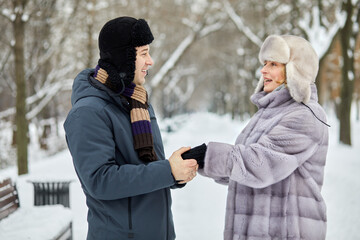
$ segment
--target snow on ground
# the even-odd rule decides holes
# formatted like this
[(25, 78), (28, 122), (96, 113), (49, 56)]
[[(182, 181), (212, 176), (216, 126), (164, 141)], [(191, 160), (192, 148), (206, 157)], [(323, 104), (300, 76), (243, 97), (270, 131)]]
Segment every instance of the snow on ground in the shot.
[[(353, 147), (349, 147), (339, 144), (337, 140), (338, 128), (336, 119), (330, 119), (330, 141), (323, 193), (328, 209), (328, 240), (349, 239), (360, 239), (360, 231), (358, 231), (360, 210), (358, 202), (360, 198), (360, 183), (359, 179), (360, 163), (360, 122), (353, 122)], [(184, 188), (172, 191), (174, 221), (178, 240), (192, 240), (196, 239), (217, 240), (222, 239), (222, 233), (224, 225), (225, 207), (227, 190), (225, 186), (217, 184), (213, 181), (202, 176), (198, 176)], [(70, 186), (70, 203), (73, 214), (73, 226), (74, 240), (81, 240), (86, 238), (87, 227), (85, 198), (72, 165), (71, 157), (68, 151), (62, 151), (52, 157), (40, 160), (35, 158), (36, 154), (31, 155), (29, 167), (29, 174), (17, 178), (15, 168), (10, 168), (0, 171), (0, 179), (10, 176), (17, 182), (21, 205), (25, 207), (33, 205), (33, 186), (27, 181), (33, 179), (69, 179), (73, 180)], [(208, 113), (199, 113), (188, 115), (182, 115), (169, 120), (164, 120), (159, 122), (162, 132), (167, 157), (174, 151), (182, 146), (194, 146), (211, 141), (218, 141), (232, 143), (247, 122), (234, 121), (228, 116), (219, 116)]]

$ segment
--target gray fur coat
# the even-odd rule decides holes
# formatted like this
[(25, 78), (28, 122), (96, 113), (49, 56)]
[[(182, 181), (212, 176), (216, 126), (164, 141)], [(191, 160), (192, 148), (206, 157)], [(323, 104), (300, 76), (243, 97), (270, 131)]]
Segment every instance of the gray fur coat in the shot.
[(316, 86), (311, 84), (311, 99), (307, 104), (312, 110), (293, 100), (286, 88), (266, 94), (262, 91), (254, 94), (251, 98), (252, 102), (257, 105), (258, 111), (237, 138), (235, 145), (221, 143), (209, 142), (205, 158), (205, 167), (199, 173), (212, 178), (218, 182), (228, 184), (228, 192), (224, 236), (224, 240), (242, 240), (287, 239), (298, 240), (302, 239), (313, 240), (324, 240), (326, 235), (326, 206), (321, 194), (328, 144), (328, 127), (318, 119), (326, 122), (325, 113), (317, 101), (317, 95)]

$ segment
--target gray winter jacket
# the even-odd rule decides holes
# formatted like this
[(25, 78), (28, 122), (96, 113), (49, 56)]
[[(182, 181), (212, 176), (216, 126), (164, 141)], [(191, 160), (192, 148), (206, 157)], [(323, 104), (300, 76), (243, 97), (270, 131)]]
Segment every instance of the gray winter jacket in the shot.
[(87, 239), (105, 240), (109, 239), (160, 240), (174, 240), (175, 236), (172, 217), (170, 188), (175, 183), (169, 163), (165, 158), (161, 136), (154, 113), (153, 108), (149, 107), (154, 144), (154, 148), (159, 160), (148, 164), (142, 163), (134, 149), (129, 111), (124, 100), (119, 96), (113, 95), (107, 88), (89, 76), (94, 72), (91, 68), (81, 72), (76, 78), (73, 85), (72, 100), (72, 108), (64, 124), (68, 146), (72, 156), (75, 169), (85, 194), (88, 208), (88, 234)]
[(228, 184), (228, 191), (224, 237), (225, 240), (254, 240), (287, 239), (298, 240), (302, 239), (311, 240), (324, 240), (326, 233), (326, 206), (320, 192), (323, 184), (324, 170), (328, 145), (328, 127), (322, 122), (326, 122), (325, 112), (317, 102), (317, 94), (315, 85), (311, 85), (312, 95), (307, 106), (294, 101), (286, 88), (267, 94), (263, 91), (255, 94), (251, 97), (252, 102), (257, 105), (258, 111), (239, 135), (234, 145), (212, 142), (208, 144), (205, 160), (205, 166), (201, 174), (213, 178), (218, 182)]

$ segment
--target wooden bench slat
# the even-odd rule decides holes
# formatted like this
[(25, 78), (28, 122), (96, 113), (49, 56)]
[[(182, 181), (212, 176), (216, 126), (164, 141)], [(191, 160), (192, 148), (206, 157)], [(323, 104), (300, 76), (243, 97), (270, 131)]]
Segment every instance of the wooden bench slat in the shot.
[(10, 187), (9, 187), (1, 191), (0, 192), (0, 201), (1, 203), (1, 199), (8, 195), (15, 195), (15, 190), (13, 186), (12, 186)]
[(0, 212), (0, 220), (6, 217), (15, 211), (17, 210), (15, 209), (19, 208), (15, 205), (10, 206), (12, 207), (6, 209), (6, 210)]
[(64, 231), (59, 234), (60, 235), (55, 238), (57, 240), (67, 240), (72, 239), (72, 223), (71, 221)]
[[(12, 184), (10, 177), (9, 179), (6, 179), (0, 183), (0, 220), (3, 224), (6, 221), (14, 221), (14, 219), (18, 219), (19, 217), (23, 218), (26, 212), (23, 208), (19, 208), (20, 204), (16, 187), (16, 185)], [(72, 220), (59, 232), (57, 236), (52, 237), (58, 240), (68, 240), (72, 239)], [(46, 213), (46, 208), (42, 208), (42, 210), (38, 209), (34, 212), (42, 213)], [(58, 209), (55, 211), (60, 211), (58, 206), (54, 207), (54, 209)], [(17, 209), (21, 209), (17, 211), (17, 212), (10, 216), (9, 215), (17, 210)], [(66, 214), (69, 218), (69, 210), (65, 210), (68, 212)], [(6, 234), (12, 234), (15, 232), (9, 232)], [(4, 232), (0, 232), (0, 235), (5, 234)]]
[(6, 179), (1, 182), (0, 183), (0, 189), (5, 186), (7, 185), (11, 185), (11, 180), (12, 179), (8, 178)]
[(4, 181), (0, 183), (0, 220), (6, 217), (13, 212), (19, 207), (19, 201), (17, 193), (16, 186), (12, 184), (11, 179), (9, 178), (4, 180)]
[(7, 208), (4, 208), (8, 205), (10, 205), (10, 203), (14, 203), (11, 205), (17, 205), (18, 207), (19, 203), (18, 205), (18, 200), (16, 195), (13, 195), (7, 198), (2, 201), (0, 201), (0, 212), (1, 212)]

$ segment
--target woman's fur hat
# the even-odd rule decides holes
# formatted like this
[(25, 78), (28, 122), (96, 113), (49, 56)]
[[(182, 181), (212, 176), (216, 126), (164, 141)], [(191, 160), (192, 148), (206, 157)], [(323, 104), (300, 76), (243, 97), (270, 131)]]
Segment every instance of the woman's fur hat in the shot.
[[(310, 99), (311, 93), (311, 89), (310, 85), (315, 82), (319, 66), (319, 60), (317, 55), (310, 43), (303, 38), (290, 35), (270, 35), (265, 40), (259, 52), (259, 59), (262, 64), (266, 61), (274, 61), (286, 64), (286, 77), (287, 87), (289, 90), (290, 94), (295, 101), (307, 103)], [(261, 76), (255, 91), (255, 93), (259, 92), (263, 90), (264, 82), (263, 76)]]

